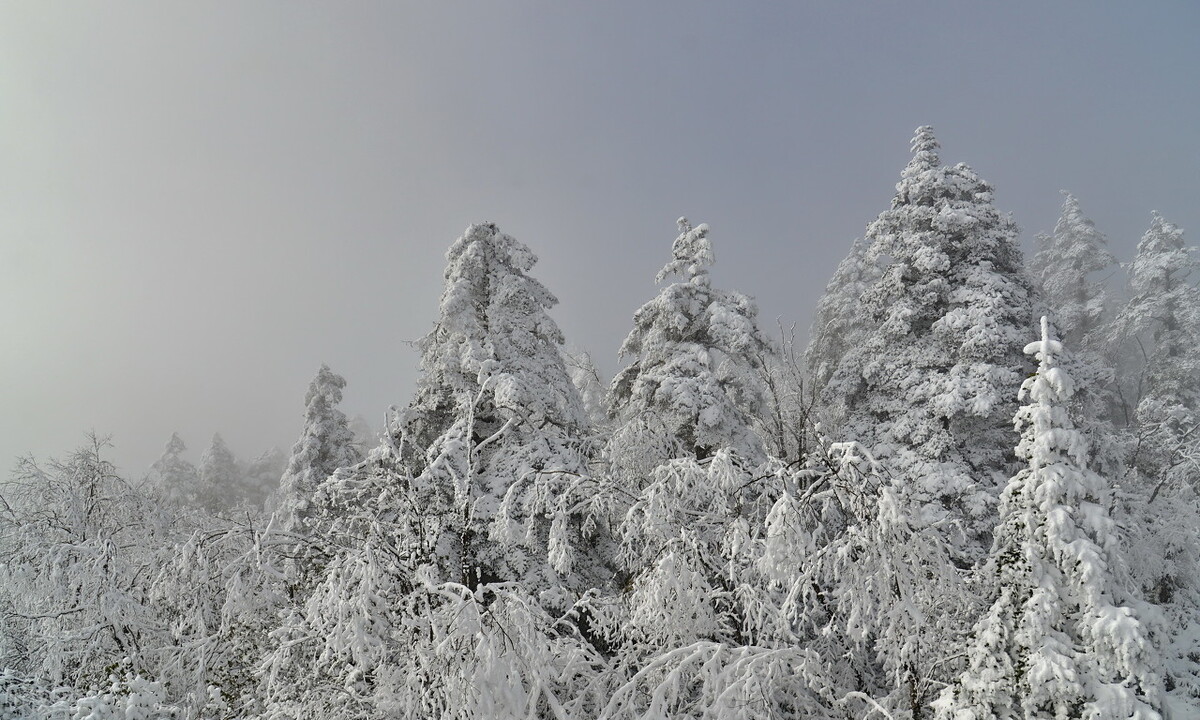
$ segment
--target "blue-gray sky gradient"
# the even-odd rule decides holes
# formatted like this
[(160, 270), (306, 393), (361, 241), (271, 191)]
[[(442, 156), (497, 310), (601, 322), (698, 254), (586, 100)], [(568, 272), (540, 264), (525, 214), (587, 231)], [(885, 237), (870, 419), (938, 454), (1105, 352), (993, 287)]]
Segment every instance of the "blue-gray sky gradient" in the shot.
[(1156, 209), (1200, 239), (1200, 42), (1200, 5), (1195, 3), (679, 2), (7, 3), (0, 8), (0, 462), (6, 471), (18, 453), (61, 454), (79, 444), (88, 428), (113, 435), (122, 469), (139, 476), (177, 430), (197, 457), (217, 430), (244, 459), (276, 444), (287, 449), (299, 430), (305, 386), (323, 361), (348, 378), (346, 410), (378, 425), (387, 406), (406, 402), (417, 372), (412, 342), (428, 330), (436, 312), (445, 249), (470, 221), (491, 220), (532, 247), (541, 259), (534, 274), (561, 298), (555, 315), (573, 346), (588, 349), (610, 373), (634, 309), (654, 294), (653, 276), (666, 260), (679, 214), (711, 225), (718, 258), (714, 281), (758, 297), (764, 322), (807, 325), (814, 303), (850, 242), (888, 204), (916, 125), (934, 124), (947, 162), (965, 161), (996, 186), (998, 207), (1013, 212), (1028, 238), (1053, 226), (1065, 187), (1076, 195), (1125, 260)]

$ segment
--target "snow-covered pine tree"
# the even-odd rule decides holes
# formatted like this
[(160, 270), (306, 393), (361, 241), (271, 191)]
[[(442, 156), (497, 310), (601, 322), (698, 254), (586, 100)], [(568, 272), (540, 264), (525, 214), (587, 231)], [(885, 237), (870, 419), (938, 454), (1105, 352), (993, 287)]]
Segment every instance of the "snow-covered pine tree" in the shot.
[[(1139, 243), (1136, 257), (1130, 265), (1130, 299), (1114, 322), (1114, 337), (1125, 346), (1126, 367), (1136, 371), (1122, 374), (1125, 379), (1120, 385), (1123, 402), (1130, 408), (1130, 420), (1143, 428), (1149, 423), (1177, 440), (1185, 439), (1185, 433), (1192, 433), (1192, 446), (1196, 445), (1194, 429), (1200, 404), (1200, 355), (1196, 352), (1200, 338), (1200, 290), (1195, 285), (1195, 274), (1200, 265), (1195, 255), (1195, 249), (1185, 244), (1182, 230), (1155, 213), (1150, 226)], [(1179, 443), (1168, 441), (1155, 443), (1158, 457), (1142, 456), (1136, 460), (1153, 474), (1164, 471), (1172, 465), (1170, 453)]]
[(861, 302), (862, 296), (881, 276), (879, 265), (868, 257), (868, 243), (862, 239), (856, 239), (846, 257), (841, 261), (827, 285), (824, 294), (818, 302), (811, 327), (809, 343), (804, 353), (807, 380), (811, 392), (819, 395), (837, 370), (842, 360), (877, 323), (872, 315), (866, 311)]
[(1200, 664), (1195, 649), (1200, 630), (1200, 510), (1200, 358), (1200, 291), (1194, 285), (1198, 263), (1194, 248), (1186, 245), (1182, 230), (1155, 213), (1130, 268), (1130, 299), (1114, 321), (1111, 338), (1120, 344), (1119, 391), (1133, 446), (1127, 461), (1131, 469), (1131, 480), (1125, 484), (1125, 510), (1120, 522), (1128, 539), (1131, 574), (1149, 601), (1160, 607), (1167, 619), (1166, 657), (1168, 684), (1174, 694), (1200, 706)]
[(210, 513), (214, 513), (234, 507), (243, 500), (243, 478), (236, 459), (219, 433), (215, 433), (208, 449), (202, 454), (199, 471), (200, 486), (195, 497), (199, 506)]
[(564, 352), (564, 359), (570, 376), (580, 395), (581, 401), (594, 431), (598, 426), (607, 423), (607, 385), (589, 353), (585, 351), (577, 352)]
[[(319, 537), (312, 504), (318, 486), (338, 468), (360, 461), (344, 416), (337, 408), (345, 381), (323, 365), (310, 385), (305, 398), (305, 424), (289, 459), (263, 457), (259, 473), (266, 478), (274, 472), (278, 503), (270, 522), (209, 527), (181, 546), (175, 572), (200, 598), (177, 601), (180, 634), (188, 638), (187, 645), (203, 648), (203, 652), (188, 659), (202, 680), (191, 689), (190, 704), (212, 712), (219, 708), (245, 716), (260, 707), (253, 670), (273, 647), (268, 634), (288, 611), (303, 604), (328, 557), (327, 538)], [(210, 699), (205, 691), (210, 684), (220, 694)]]
[(1089, 455), (1107, 473), (1120, 473), (1125, 444), (1113, 427), (1112, 419), (1118, 409), (1113, 364), (1116, 359), (1106, 335), (1111, 318), (1105, 277), (1098, 277), (1115, 266), (1116, 261), (1107, 248), (1106, 238), (1084, 214), (1077, 199), (1063, 190), (1064, 200), (1061, 214), (1051, 234), (1038, 234), (1039, 248), (1032, 264), (1039, 311), (1049, 317), (1056, 332), (1072, 350), (1064, 367), (1076, 381), (1078, 390), (1072, 397), (1074, 415), (1079, 419), (1078, 428), (1090, 442)]
[[(458, 466), (464, 474), (445, 478), (461, 518), (459, 529), (465, 585), (472, 586), (482, 581), (527, 580), (540, 587), (556, 586), (572, 571), (583, 528), (574, 506), (581, 498), (566, 491), (586, 475), (586, 413), (562, 359), (562, 333), (547, 312), (558, 300), (528, 272), (538, 260), (530, 249), (492, 224), (473, 225), (450, 247), (439, 316), (434, 330), (421, 341), (422, 373), (413, 402), (402, 418), (405, 457), (413, 476), (425, 472), (433, 459), (448, 451), (462, 455), (440, 469)], [(593, 558), (580, 557), (582, 576), (603, 572)]]
[(765, 409), (763, 360), (772, 347), (757, 327), (757, 307), (752, 299), (742, 294), (713, 288), (708, 269), (715, 261), (706, 223), (693, 227), (686, 218), (678, 219), (680, 233), (672, 245), (672, 258), (655, 277), (659, 283), (674, 275), (682, 279), (664, 287), (656, 297), (635, 312), (634, 326), (621, 347), (620, 355), (634, 358), (631, 364), (618, 373), (611, 386), (610, 407), (616, 421), (608, 455), (616, 468), (637, 482), (648, 477), (653, 468), (672, 458), (703, 459), (726, 447), (754, 463), (764, 459), (764, 445), (755, 428)]
[(305, 398), (305, 416), (300, 438), (294, 445), (279, 484), (279, 495), (275, 512), (278, 529), (287, 533), (306, 535), (313, 530), (309, 523), (312, 513), (310, 504), (317, 487), (338, 469), (354, 465), (362, 460), (346, 417), (338, 407), (346, 382), (341, 376), (334, 373), (323, 363), (309, 386)]
[(589, 501), (584, 411), (562, 361), (560, 332), (546, 311), (557, 301), (528, 273), (536, 259), (528, 248), (490, 224), (472, 225), (450, 248), (439, 318), (434, 330), (421, 343), (423, 372), (412, 404), (390, 422), (381, 444), (361, 463), (334, 473), (316, 492), (322, 527), (346, 549), (331, 558), (309, 598), (274, 635), (278, 642), (262, 666), (268, 717), (375, 717), (389, 714), (446, 717), (524, 717), (567, 707), (593, 672), (594, 652), (565, 616), (581, 594), (603, 579), (605, 543), (579, 507)]
[(1001, 498), (1000, 521), (985, 572), (990, 573), (992, 606), (976, 625), (967, 670), (934, 702), (938, 718), (954, 720), (969, 718), (1093, 718), (1097, 720), (1159, 720), (1161, 707), (1161, 671), (1144, 626), (1132, 609), (1117, 602), (1112, 576), (1118, 532), (1108, 511), (1111, 489), (1105, 479), (1087, 468), (1086, 444), (1067, 414), (1074, 383), (1059, 364), (1063, 346), (1051, 336), (1047, 319), (1042, 319), (1042, 339), (1026, 346), (1040, 360), (1037, 374), (1023, 382), (1020, 396), (1025, 402), (1015, 417), (1022, 434), (1016, 453), (1028, 464), (1011, 479)]
[(151, 486), (159, 490), (168, 501), (176, 505), (183, 506), (193, 504), (196, 494), (199, 490), (200, 476), (196, 467), (181, 456), (186, 450), (186, 446), (177, 433), (173, 433), (166, 445), (163, 454), (151, 465), (148, 480)]
[(269, 498), (278, 493), (281, 477), (287, 465), (288, 457), (277, 447), (273, 447), (261, 453), (246, 465), (245, 474), (245, 496), (248, 503), (256, 509), (263, 509), (269, 513), (273, 508), (267, 507)]
[(992, 188), (966, 165), (940, 166), (937, 141), (928, 125), (918, 129), (912, 145), (915, 155), (904, 170), (891, 206), (868, 227), (866, 263), (885, 265), (881, 277), (860, 296), (874, 326), (842, 359), (822, 395), (826, 404), (840, 408), (831, 415), (843, 418), (839, 426), (825, 428), (833, 439), (861, 442), (906, 480), (903, 492), (914, 505), (918, 524), (940, 524), (944, 533), (960, 520), (966, 528), (965, 542), (958, 542), (960, 555), (968, 561), (986, 552), (996, 488), (1012, 460), (1013, 433), (1009, 419), (1015, 407), (1009, 389), (1025, 374), (1022, 333), (1031, 315), (1030, 292), (1012, 219), (994, 209)]
[[(774, 474), (761, 470), (767, 453), (760, 432), (767, 413), (767, 362), (774, 349), (756, 326), (757, 309), (749, 297), (712, 288), (708, 268), (715, 261), (706, 225), (693, 226), (681, 217), (671, 260), (656, 277), (659, 283), (676, 274), (682, 277), (637, 311), (621, 353), (634, 359), (614, 380), (609, 401), (615, 430), (606, 448), (611, 480), (626, 493), (628, 509), (620, 523), (621, 561), (628, 578), (624, 592), (604, 620), (616, 628), (612, 635), (620, 649), (612, 668), (618, 688), (606, 711), (614, 717), (715, 712), (731, 717), (765, 710), (757, 694), (774, 682), (753, 673), (794, 672), (804, 661), (804, 653), (792, 648), (748, 647), (758, 639), (749, 616), (757, 612), (755, 584), (760, 578), (748, 549), (770, 502), (761, 488)], [(800, 684), (787, 698), (809, 697)]]
[(1054, 327), (1065, 343), (1074, 348), (1090, 347), (1100, 341), (1096, 334), (1105, 320), (1108, 297), (1103, 278), (1095, 277), (1116, 265), (1116, 260), (1108, 250), (1106, 238), (1083, 212), (1077, 198), (1063, 190), (1064, 200), (1061, 214), (1051, 234), (1038, 234), (1039, 249), (1034, 256), (1035, 279), (1041, 294), (1041, 300)]

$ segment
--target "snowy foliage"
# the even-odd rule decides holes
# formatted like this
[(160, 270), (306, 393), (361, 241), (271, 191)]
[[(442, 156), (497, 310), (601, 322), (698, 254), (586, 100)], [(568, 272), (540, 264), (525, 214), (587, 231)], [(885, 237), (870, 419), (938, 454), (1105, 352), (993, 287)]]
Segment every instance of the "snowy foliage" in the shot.
[(1128, 264), (1130, 298), (1111, 326), (1111, 339), (1120, 347), (1118, 394), (1122, 405), (1117, 417), (1127, 424), (1129, 480), (1122, 498), (1126, 513), (1120, 520), (1130, 551), (1132, 581), (1165, 616), (1168, 637), (1164, 648), (1169, 682), (1177, 693), (1200, 703), (1200, 664), (1194, 641), (1200, 602), (1200, 503), (1200, 366), (1196, 349), (1200, 342), (1200, 292), (1195, 285), (1197, 263), (1194, 248), (1185, 244), (1182, 230), (1155, 213), (1132, 263)]
[(186, 450), (186, 446), (177, 433), (173, 433), (160, 458), (151, 465), (148, 482), (162, 493), (164, 498), (176, 505), (187, 505), (194, 504), (196, 495), (199, 491), (200, 476), (196, 467), (181, 456)]
[(1115, 602), (1111, 578), (1117, 534), (1108, 511), (1110, 484), (1086, 467), (1085, 443), (1068, 416), (1067, 407), (1074, 388), (1071, 377), (1056, 363), (1063, 346), (1050, 335), (1047, 318), (1042, 319), (1042, 339), (1027, 346), (1026, 351), (1039, 357), (1039, 372), (1022, 384), (1021, 397), (1026, 403), (1015, 416), (1022, 434), (1017, 453), (1028, 465), (1012, 478), (1002, 496), (1000, 520), (988, 566), (994, 602), (976, 625), (967, 669), (935, 704), (940, 717), (953, 719), (1071, 717), (1158, 720), (1162, 702), (1161, 673), (1143, 623), (1132, 609)]
[[(418, 718), (588, 720), (815, 718), (831, 720), (1091, 718), (1178, 720), (1200, 714), (1200, 303), (1193, 251), (1176, 228), (1156, 215), (1131, 265), (1129, 304), (1111, 314), (1097, 280), (1111, 262), (1101, 237), (1069, 195), (1055, 232), (1042, 238), (1035, 283), (1026, 277), (1012, 220), (994, 210), (991, 188), (966, 165), (942, 166), (931, 129), (921, 127), (892, 202), (841, 263), (816, 311), (808, 352), (798, 353), (793, 329), (768, 342), (750, 297), (712, 287), (709, 228), (682, 220), (657, 296), (639, 309), (620, 352), (630, 363), (607, 385), (587, 354), (569, 356), (550, 312), (556, 298), (532, 276), (534, 253), (492, 224), (472, 225), (449, 249), (438, 319), (419, 346), (422, 372), (411, 404), (388, 410), (379, 436), (337, 409), (346, 382), (323, 365), (305, 395), (305, 425), (289, 457), (273, 450), (242, 466), (217, 435), (196, 469), (176, 435), (140, 485), (120, 478), (97, 439), (62, 462), (25, 460), (0, 488), (0, 720), (258, 720)], [(1026, 331), (1035, 303), (1055, 320), (1025, 349)], [(1076, 346), (1073, 356), (1049, 335), (1055, 324)]]
[(849, 351), (861, 342), (875, 324), (874, 318), (866, 311), (861, 302), (862, 295), (877, 282), (881, 274), (879, 265), (868, 258), (867, 242), (856, 238), (849, 253), (841, 262), (826, 286), (825, 292), (818, 302), (811, 328), (809, 344), (803, 355), (808, 374), (808, 382), (814, 392), (819, 394), (828, 383)]
[(715, 261), (707, 224), (694, 227), (684, 218), (678, 220), (680, 234), (673, 243), (671, 261), (657, 274), (656, 283), (678, 274), (682, 280), (665, 286), (658, 296), (635, 311), (634, 326), (622, 345), (620, 355), (632, 358), (632, 363), (617, 374), (611, 386), (611, 411), (616, 420), (609, 456), (628, 474), (645, 474), (667, 459), (689, 457), (704, 459), (720, 448), (731, 448), (744, 457), (761, 461), (764, 446), (754, 428), (764, 409), (764, 360), (770, 344), (757, 327), (757, 308), (752, 299), (739, 293), (713, 289), (708, 269)]
[(294, 445), (285, 470), (279, 481), (279, 498), (276, 513), (281, 531), (304, 534), (309, 530), (306, 523), (310, 501), (318, 485), (340, 468), (352, 466), (361, 460), (345, 415), (336, 407), (341, 401), (345, 380), (331, 371), (326, 365), (322, 365), (309, 387), (305, 399), (305, 420), (300, 439)]
[(471, 225), (449, 250), (440, 314), (435, 329), (421, 343), (423, 373), (413, 402), (392, 434), (402, 436), (407, 470), (451, 492), (457, 520), (462, 566), (476, 578), (454, 577), (470, 587), (482, 579), (527, 580), (543, 586), (556, 585), (554, 564), (565, 570), (568, 552), (557, 543), (582, 541), (585, 530), (579, 519), (564, 516), (571, 501), (558, 492), (562, 483), (586, 474), (588, 459), (582, 437), (588, 423), (581, 399), (567, 372), (562, 355), (562, 334), (547, 312), (557, 301), (551, 293), (528, 273), (537, 259), (526, 246), (489, 224)]
[(1121, 385), (1122, 398), (1134, 411), (1138, 423), (1163, 423), (1162, 430), (1179, 436), (1195, 424), (1200, 401), (1200, 357), (1195, 351), (1200, 338), (1200, 290), (1195, 285), (1194, 275), (1198, 266), (1194, 248), (1185, 245), (1182, 230), (1155, 214), (1150, 227), (1139, 243), (1137, 255), (1130, 267), (1130, 298), (1114, 323), (1114, 339), (1137, 346), (1140, 365)]
[(1011, 390), (1024, 374), (1022, 331), (1031, 315), (1029, 289), (1012, 221), (993, 208), (991, 187), (965, 165), (940, 166), (938, 144), (929, 127), (921, 127), (913, 141), (914, 156), (902, 174), (891, 208), (868, 227), (866, 262), (885, 265), (881, 277), (860, 296), (875, 325), (842, 359), (822, 395), (838, 419), (825, 429), (832, 437), (861, 442), (882, 458), (894, 455), (894, 471), (923, 481), (914, 501), (941, 504), (949, 515), (964, 519), (976, 549), (964, 548), (967, 558), (984, 551), (996, 472), (1007, 467), (1014, 443), (1008, 421), (1014, 408)]
[(1073, 347), (1089, 347), (1098, 340), (1095, 335), (1105, 317), (1108, 299), (1103, 277), (1096, 277), (1116, 265), (1116, 260), (1108, 250), (1106, 238), (1083, 213), (1077, 199), (1064, 191), (1065, 198), (1061, 215), (1052, 233), (1038, 235), (1039, 249), (1034, 256), (1032, 265), (1036, 270), (1035, 278), (1041, 293), (1041, 299), (1047, 310), (1053, 325), (1066, 343)]
[(1106, 284), (1117, 261), (1107, 249), (1105, 237), (1084, 214), (1077, 199), (1066, 191), (1061, 215), (1052, 233), (1038, 235), (1039, 247), (1032, 264), (1040, 312), (1048, 316), (1053, 327), (1072, 351), (1060, 359), (1060, 364), (1076, 381), (1077, 390), (1072, 397), (1072, 411), (1077, 420), (1077, 428), (1089, 442), (1089, 452), (1098, 467), (1112, 474), (1121, 473), (1128, 444), (1111, 421), (1118, 413), (1114, 365), (1118, 359), (1107, 336), (1112, 309)]
[(237, 505), (244, 495), (244, 479), (235, 457), (219, 434), (214, 434), (210, 445), (201, 456), (200, 469), (200, 485), (196, 494), (196, 502), (207, 512), (216, 512), (230, 509)]

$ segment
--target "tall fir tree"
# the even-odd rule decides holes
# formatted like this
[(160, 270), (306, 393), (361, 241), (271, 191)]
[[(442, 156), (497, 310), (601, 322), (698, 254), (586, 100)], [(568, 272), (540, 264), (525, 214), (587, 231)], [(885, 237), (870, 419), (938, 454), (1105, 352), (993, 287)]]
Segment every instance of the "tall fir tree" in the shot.
[(1098, 720), (1159, 720), (1161, 707), (1161, 672), (1146, 630), (1132, 609), (1119, 603), (1112, 574), (1116, 558), (1117, 531), (1109, 512), (1111, 489), (1105, 479), (1087, 468), (1086, 445), (1067, 413), (1074, 382), (1059, 364), (1063, 346), (1051, 336), (1047, 319), (1042, 319), (1042, 339), (1025, 348), (1040, 360), (1037, 374), (1023, 382), (1016, 422), (1022, 433), (1017, 452), (1027, 465), (1011, 479), (1002, 496), (1000, 521), (986, 571), (991, 574), (992, 606), (976, 625), (967, 669), (935, 702), (938, 718), (1094, 718)]
[(1200, 633), (1200, 537), (1200, 359), (1200, 292), (1194, 284), (1199, 265), (1194, 248), (1185, 244), (1183, 231), (1155, 213), (1129, 268), (1130, 298), (1113, 323), (1111, 339), (1119, 345), (1119, 392), (1124, 410), (1119, 418), (1128, 423), (1130, 480), (1125, 485), (1125, 515), (1120, 519), (1129, 548), (1132, 578), (1167, 618), (1166, 669), (1173, 694), (1200, 706), (1200, 662), (1194, 649)]
[(208, 449), (202, 454), (199, 471), (200, 486), (195, 498), (200, 507), (211, 513), (215, 513), (234, 507), (244, 499), (244, 479), (235, 457), (219, 433), (215, 433)]
[(842, 360), (875, 326), (875, 320), (863, 307), (860, 301), (863, 295), (880, 277), (879, 265), (868, 257), (868, 243), (862, 239), (856, 239), (826, 286), (825, 292), (818, 302), (811, 328), (809, 343), (804, 353), (807, 381), (812, 392), (819, 395), (837, 370)]
[(1061, 214), (1051, 234), (1038, 235), (1039, 248), (1032, 262), (1039, 311), (1049, 317), (1055, 330), (1072, 349), (1064, 368), (1076, 379), (1079, 390), (1071, 397), (1075, 414), (1080, 419), (1078, 428), (1089, 441), (1089, 456), (1107, 473), (1121, 472), (1125, 444), (1113, 425), (1112, 419), (1118, 411), (1113, 364), (1116, 359), (1106, 335), (1111, 314), (1106, 272), (1115, 267), (1116, 261), (1108, 249), (1106, 238), (1083, 212), (1077, 198), (1063, 190), (1064, 200)]
[(362, 460), (346, 417), (338, 407), (346, 383), (343, 377), (332, 372), (327, 365), (322, 364), (306, 392), (304, 425), (300, 437), (293, 447), (285, 469), (279, 481), (279, 498), (276, 513), (281, 530), (302, 535), (313, 531), (308, 522), (312, 514), (311, 505), (316, 488), (338, 469), (354, 465)]
[[(443, 479), (461, 516), (459, 546), (463, 566), (475, 579), (531, 580), (537, 584), (558, 584), (545, 574), (553, 567), (564, 576), (572, 568), (574, 553), (566, 536), (579, 540), (580, 527), (566, 530), (571, 504), (578, 499), (545, 489), (552, 484), (564, 489), (587, 472), (586, 411), (562, 359), (563, 334), (547, 313), (558, 301), (539, 281), (527, 274), (538, 260), (529, 248), (491, 224), (472, 225), (449, 249), (439, 316), (434, 330), (421, 341), (422, 373), (413, 401), (401, 421), (412, 474), (460, 468)], [(433, 468), (429, 462), (440, 456), (450, 464)]]
[(186, 445), (177, 433), (173, 433), (162, 454), (151, 466), (148, 479), (152, 487), (157, 488), (170, 503), (177, 505), (192, 505), (199, 490), (200, 475), (196, 467), (181, 456), (186, 450)]
[(867, 228), (867, 262), (884, 266), (881, 277), (861, 295), (875, 327), (843, 357), (824, 391), (824, 402), (839, 409), (829, 431), (838, 438), (861, 442), (908, 479), (905, 494), (919, 508), (925, 524), (964, 521), (967, 532), (961, 549), (966, 559), (985, 553), (996, 486), (1012, 460), (1013, 434), (1009, 421), (1014, 407), (1009, 390), (1025, 373), (1021, 334), (1031, 315), (1030, 291), (1012, 219), (994, 209), (992, 188), (965, 165), (941, 166), (933, 130), (927, 126), (918, 129), (912, 145), (914, 156), (904, 170), (891, 207)]
[(276, 635), (277, 645), (263, 663), (267, 716), (377, 717), (393, 713), (443, 717), (525, 717), (534, 708), (564, 704), (577, 675), (591, 673), (594, 651), (581, 641), (568, 615), (579, 596), (606, 577), (604, 529), (591, 525), (579, 507), (587, 502), (586, 418), (562, 359), (562, 335), (547, 312), (557, 300), (528, 273), (537, 260), (528, 248), (491, 224), (472, 225), (449, 249), (444, 290), (436, 328), (422, 340), (422, 374), (411, 406), (392, 419), (380, 445), (360, 464), (335, 472), (315, 493), (323, 528), (344, 547), (329, 560), (304, 607), (291, 614)]
[[(1200, 341), (1200, 291), (1194, 283), (1199, 264), (1193, 247), (1186, 245), (1182, 230), (1155, 213), (1150, 226), (1139, 243), (1136, 257), (1130, 265), (1130, 298), (1114, 322), (1114, 337), (1126, 346), (1125, 356), (1131, 359), (1137, 371), (1128, 373), (1121, 387), (1122, 398), (1131, 410), (1131, 420), (1140, 424), (1175, 414), (1188, 415), (1193, 422), (1200, 403), (1200, 359), (1195, 351)], [(1172, 423), (1180, 430), (1189, 420), (1181, 417)]]
[(678, 220), (680, 233), (672, 245), (672, 257), (655, 278), (660, 283), (674, 275), (682, 279), (664, 287), (658, 296), (635, 311), (634, 324), (619, 353), (634, 360), (612, 380), (610, 403), (615, 422), (609, 456), (626, 471), (646, 479), (655, 466), (674, 458), (703, 459), (725, 447), (752, 461), (762, 461), (765, 449), (756, 427), (765, 409), (764, 360), (772, 347), (757, 327), (757, 308), (752, 299), (740, 293), (713, 288), (708, 268), (716, 261), (706, 223), (693, 227), (685, 217)]
[(1038, 235), (1039, 248), (1034, 257), (1035, 277), (1046, 312), (1063, 341), (1075, 349), (1091, 347), (1099, 341), (1097, 334), (1105, 320), (1108, 296), (1103, 277), (1096, 276), (1114, 267), (1117, 261), (1107, 247), (1107, 239), (1083, 212), (1077, 198), (1063, 190), (1064, 200), (1061, 214), (1051, 234)]

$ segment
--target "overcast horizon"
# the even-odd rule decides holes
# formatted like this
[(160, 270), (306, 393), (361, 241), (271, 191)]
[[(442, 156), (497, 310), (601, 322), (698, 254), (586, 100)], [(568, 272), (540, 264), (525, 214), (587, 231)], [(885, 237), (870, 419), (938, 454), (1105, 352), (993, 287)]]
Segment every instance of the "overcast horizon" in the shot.
[(710, 224), (717, 257), (713, 282), (757, 297), (763, 327), (796, 324), (802, 337), (825, 284), (854, 239), (888, 206), (917, 125), (933, 124), (946, 164), (966, 162), (996, 188), (996, 205), (1019, 223), (1027, 258), (1035, 235), (1052, 229), (1068, 189), (1126, 262), (1156, 209), (1200, 244), (1200, 43), (1200, 5), (1193, 3), (714, 3), (231, 3), (218, 6), (124, 2), (0, 5), (0, 309), (4, 336), (0, 464), (7, 474), (18, 455), (64, 456), (92, 431), (113, 436), (115, 460), (129, 477), (139, 478), (176, 431), (196, 461), (217, 431), (244, 461), (276, 445), (286, 453), (302, 425), (304, 390), (323, 362), (348, 380), (343, 411), (379, 427), (387, 407), (406, 403), (417, 376), (416, 341), (436, 319), (446, 249), (471, 222), (493, 221), (541, 258), (532, 273), (561, 300), (552, 313), (573, 349), (587, 350), (610, 375), (635, 309), (655, 295), (654, 276), (668, 258), (678, 216)]

